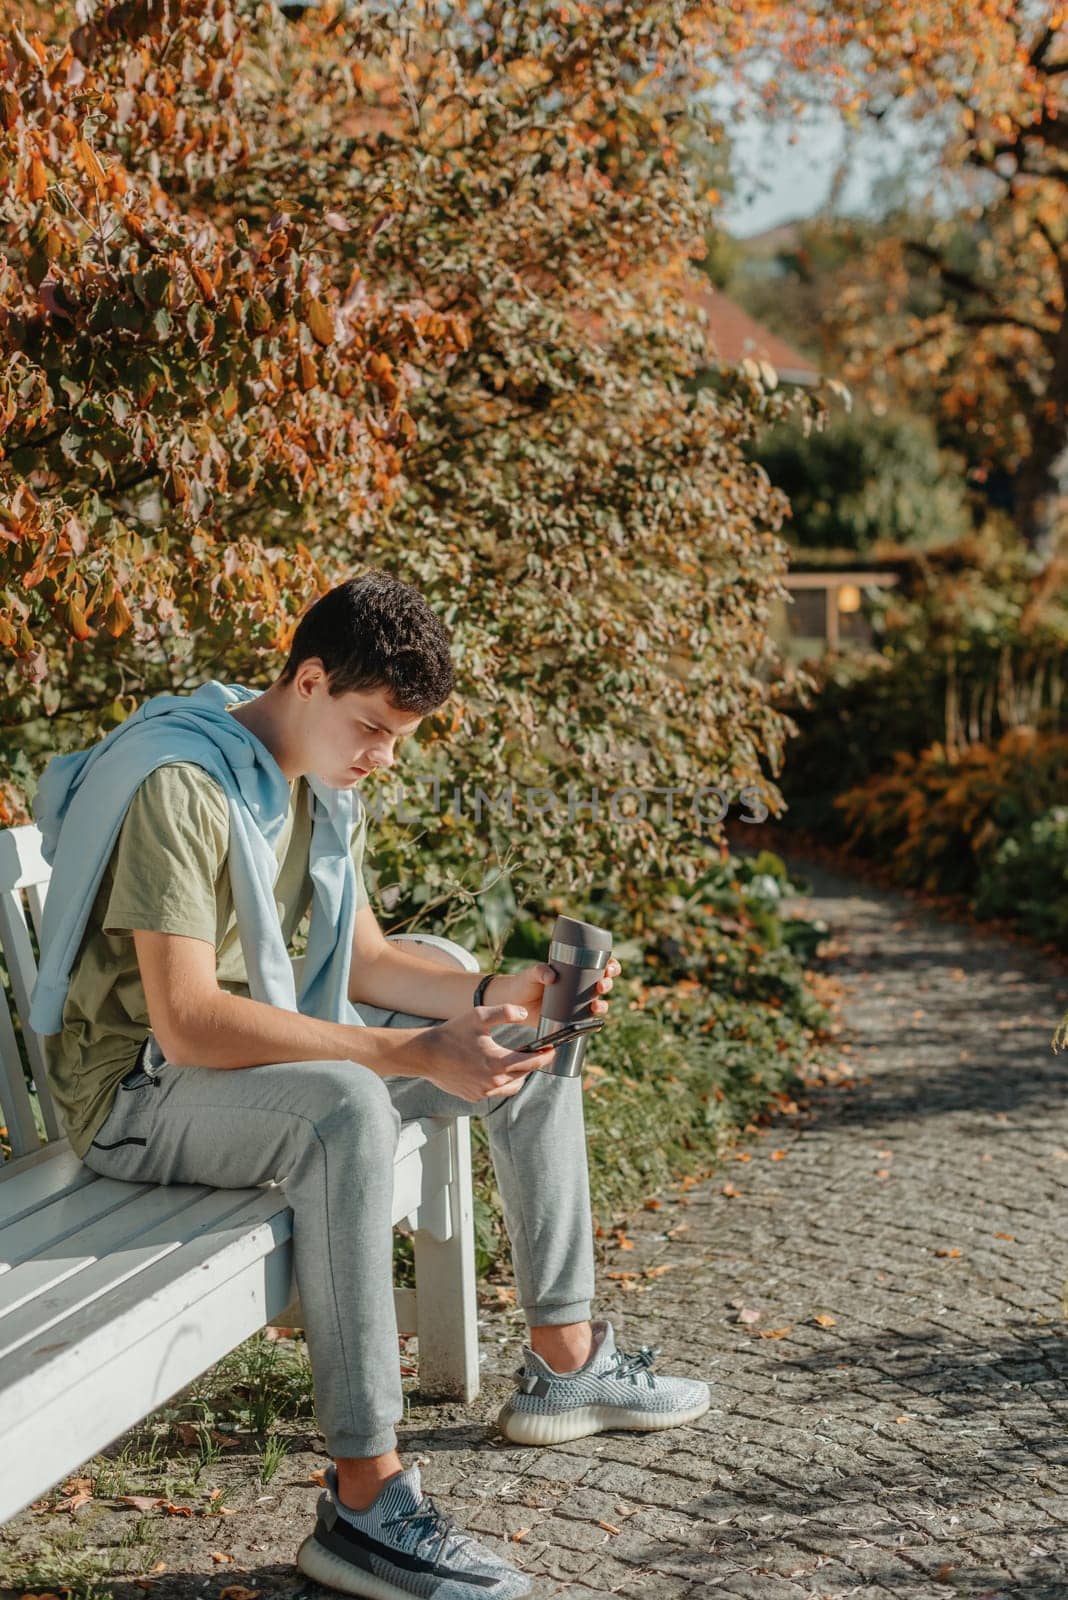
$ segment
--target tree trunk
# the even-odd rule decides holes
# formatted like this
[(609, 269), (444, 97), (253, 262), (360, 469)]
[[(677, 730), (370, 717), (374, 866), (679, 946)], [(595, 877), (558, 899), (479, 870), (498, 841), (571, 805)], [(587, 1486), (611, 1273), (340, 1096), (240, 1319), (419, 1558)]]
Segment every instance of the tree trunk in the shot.
[[(1031, 452), (1018, 469), (1015, 479), (1015, 504), (1017, 525), (1026, 543), (1046, 560), (1056, 554), (1062, 540), (1068, 542), (1068, 315), (1067, 311), (1059, 328), (1053, 350), (1053, 367), (1045, 396), (1037, 403), (1031, 423)], [(1063, 275), (1068, 290), (1068, 275)]]

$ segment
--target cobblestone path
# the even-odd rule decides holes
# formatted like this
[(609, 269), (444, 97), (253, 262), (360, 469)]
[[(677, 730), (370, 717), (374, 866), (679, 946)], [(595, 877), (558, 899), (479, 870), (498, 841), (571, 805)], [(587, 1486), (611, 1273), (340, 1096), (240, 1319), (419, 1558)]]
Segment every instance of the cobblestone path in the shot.
[[(505, 1538), (530, 1530), (509, 1548), (540, 1578), (536, 1594), (648, 1596), (655, 1600), (723, 1594), (777, 1600), (816, 1596), (1065, 1600), (1068, 1595), (1068, 1342), (1060, 1291), (1068, 1272), (1068, 1054), (1053, 1055), (1048, 1040), (1066, 1001), (1064, 972), (1023, 946), (924, 914), (911, 901), (812, 869), (813, 909), (830, 923), (837, 950), (832, 970), (843, 982), (853, 1087), (819, 1092), (810, 1118), (785, 1119), (745, 1148), (727, 1174), (644, 1213), (630, 1231), (637, 1247), (607, 1269), (673, 1266), (634, 1293), (603, 1278), (598, 1310), (614, 1316), (624, 1344), (661, 1344), (661, 1367), (709, 1378), (714, 1408), (693, 1427), (652, 1435), (604, 1434), (543, 1452), (491, 1443), (470, 1409), (452, 1430), (434, 1408), (415, 1409), (401, 1449), (424, 1455), (423, 1482), (472, 1529)], [(495, 1314), (482, 1324), (490, 1371), (475, 1412), (490, 1420), (508, 1387), (517, 1346), (494, 1338), (523, 1325)]]

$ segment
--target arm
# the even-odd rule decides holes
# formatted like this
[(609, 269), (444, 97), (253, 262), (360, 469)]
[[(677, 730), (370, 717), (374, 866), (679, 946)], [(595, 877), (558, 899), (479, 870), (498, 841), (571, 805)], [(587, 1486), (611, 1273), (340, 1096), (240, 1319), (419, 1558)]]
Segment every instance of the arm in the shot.
[[(407, 951), (385, 937), (370, 905), (361, 908), (356, 915), (348, 995), (355, 1005), (362, 1001), (385, 1009), (445, 1019), (462, 1017), (471, 1011), (474, 992), (483, 974), (458, 971), (422, 954)], [(526, 1008), (530, 1022), (538, 1019), (545, 986), (555, 981), (556, 973), (549, 963), (538, 963), (515, 974), (497, 974), (484, 992), (486, 1005), (516, 1005)], [(600, 995), (608, 992), (622, 967), (613, 957), (596, 987)], [(604, 998), (591, 1001), (590, 1012), (603, 1013), (609, 1008)]]
[(195, 938), (141, 930), (132, 931), (153, 1033), (168, 1060), (177, 1065), (235, 1069), (282, 1061), (323, 1060), (357, 1060), (380, 1075), (413, 1073), (405, 1054), (420, 1029), (375, 1028), (325, 1021), (228, 992), (217, 985), (215, 945)]
[[(367, 904), (357, 912), (351, 957), (348, 996), (355, 1005), (362, 1002), (389, 1010), (444, 1019), (460, 1016), (471, 1010), (474, 992), (483, 974), (459, 970), (451, 961), (446, 965), (430, 952), (420, 952), (416, 946), (399, 947), (397, 941), (386, 940), (372, 908)], [(502, 1003), (512, 1000), (510, 978), (501, 975), (487, 989), (485, 1002)]]
[(493, 1029), (525, 1019), (526, 1011), (517, 1005), (472, 1006), (462, 1018), (435, 1027), (377, 1028), (323, 1021), (221, 990), (217, 982), (214, 944), (189, 936), (132, 930), (153, 1033), (168, 1060), (179, 1066), (237, 1070), (281, 1061), (340, 1060), (364, 1066), (381, 1076), (421, 1077), (471, 1103), (489, 1096), (507, 1097), (518, 1092), (531, 1068), (549, 1064), (551, 1051), (530, 1057), (502, 1047), (491, 1038)]

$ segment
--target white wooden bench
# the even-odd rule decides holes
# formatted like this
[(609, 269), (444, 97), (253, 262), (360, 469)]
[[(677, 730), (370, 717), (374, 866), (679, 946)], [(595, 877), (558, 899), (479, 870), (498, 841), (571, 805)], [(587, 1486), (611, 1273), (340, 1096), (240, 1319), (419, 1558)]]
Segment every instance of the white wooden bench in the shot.
[[(0, 991), (0, 1123), (6, 1123), (12, 1156), (0, 1169), (0, 1517), (4, 1522), (266, 1324), (301, 1325), (291, 1260), (291, 1212), (277, 1184), (244, 1189), (126, 1183), (98, 1177), (74, 1155), (58, 1124), (48, 1089), (39, 1038), (23, 1023), (20, 1034), (33, 1089), (27, 1082), (10, 1007)], [(469, 1118), (422, 1118), (402, 1126), (395, 1163), (393, 1220), (412, 1229), (417, 1288), (394, 1290), (399, 1332), (418, 1334), (420, 1388), (425, 1394), (469, 1401), (479, 1390)], [(26, 1019), (36, 970), (26, 913), (38, 934), (50, 874), (34, 825), (0, 830), (0, 939), (18, 1019)], [(458, 944), (435, 935), (408, 935), (437, 952), (434, 957), (477, 972), (478, 961)]]

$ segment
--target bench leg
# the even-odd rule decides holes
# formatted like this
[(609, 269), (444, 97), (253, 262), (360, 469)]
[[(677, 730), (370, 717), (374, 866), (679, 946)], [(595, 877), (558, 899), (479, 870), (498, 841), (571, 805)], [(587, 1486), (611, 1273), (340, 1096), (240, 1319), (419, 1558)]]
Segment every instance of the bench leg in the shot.
[(447, 1191), (449, 1219), (444, 1240), (425, 1228), (416, 1228), (413, 1237), (416, 1284), (416, 1312), (419, 1355), (419, 1391), (424, 1396), (470, 1402), (479, 1394), (480, 1384), (469, 1117), (452, 1118), (449, 1135), (451, 1175)]

